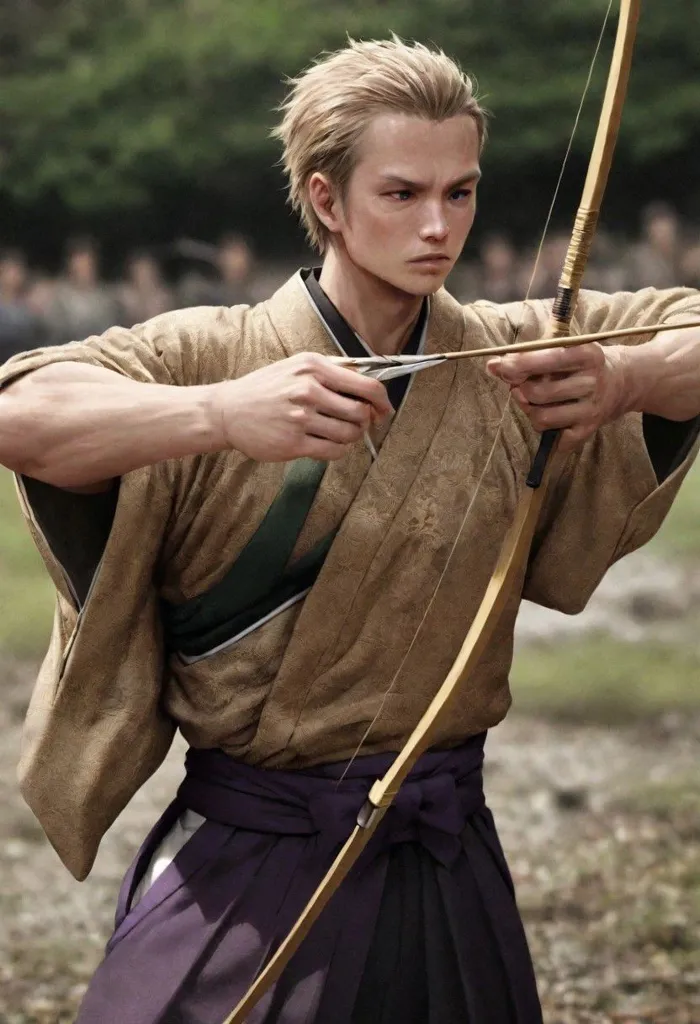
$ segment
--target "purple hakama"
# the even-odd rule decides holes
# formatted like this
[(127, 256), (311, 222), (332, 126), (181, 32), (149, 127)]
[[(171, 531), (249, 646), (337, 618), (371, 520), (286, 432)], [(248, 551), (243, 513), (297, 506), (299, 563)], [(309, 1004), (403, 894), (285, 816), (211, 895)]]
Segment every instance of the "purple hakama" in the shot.
[[(294, 772), (255, 768), (240, 764), (218, 750), (189, 750), (186, 776), (177, 796), (143, 844), (122, 884), (114, 933), (83, 1002), (76, 1024), (221, 1024), (293, 924), (353, 826), (372, 782), (386, 770), (395, 755), (374, 755), (356, 759), (340, 783), (347, 762)], [(541, 1024), (542, 1019), (531, 962), (506, 863), (483, 793), (482, 772), (484, 734), (455, 750), (423, 754), (371, 842), (275, 985), (247, 1018), (253, 1024), (523, 1024)], [(157, 847), (186, 807), (207, 818), (133, 909), (131, 898)]]

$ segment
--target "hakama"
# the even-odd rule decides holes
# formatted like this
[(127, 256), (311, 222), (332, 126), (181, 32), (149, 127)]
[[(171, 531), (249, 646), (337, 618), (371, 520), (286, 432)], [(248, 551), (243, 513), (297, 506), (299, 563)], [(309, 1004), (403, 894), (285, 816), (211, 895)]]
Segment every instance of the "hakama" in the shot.
[[(292, 926), (353, 825), (373, 781), (387, 769), (394, 755), (374, 755), (303, 771), (267, 770), (245, 766), (218, 750), (191, 750), (187, 757), (187, 775), (175, 799), (145, 841), (123, 881), (114, 933), (83, 1003), (77, 1024), (220, 1024), (244, 994), (256, 974)], [(541, 1024), (541, 1015), (531, 961), (506, 863), (482, 789), (483, 733), (454, 750), (423, 755), (366, 850), (272, 990), (247, 1018), (254, 1024)], [(160, 843), (186, 807), (207, 818), (133, 909), (131, 897)]]

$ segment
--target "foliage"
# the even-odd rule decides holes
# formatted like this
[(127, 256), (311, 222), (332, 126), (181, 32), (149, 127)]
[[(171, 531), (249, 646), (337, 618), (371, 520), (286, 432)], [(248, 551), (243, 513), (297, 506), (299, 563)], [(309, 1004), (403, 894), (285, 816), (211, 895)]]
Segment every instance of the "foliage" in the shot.
[[(390, 31), (442, 45), (476, 75), (494, 117), (487, 166), (497, 183), (511, 182), (509, 208), (515, 210), (536, 195), (548, 194), (568, 137), (606, 4), (605, 0), (419, 0), (334, 0), (112, 0), (7, 0), (0, 51), (0, 170), (6, 197), (19, 204), (54, 198), (73, 212), (146, 209), (177, 189), (217, 196), (241, 210), (254, 199), (281, 212), (279, 177), (269, 172), (278, 154), (268, 135), (282, 91), (281, 81), (323, 50), (340, 45), (347, 33), (359, 37), (386, 36)], [(696, 152), (700, 136), (696, 113), (700, 103), (700, 10), (694, 0), (645, 5), (621, 149), (620, 165), (653, 171), (664, 161), (680, 166)], [(590, 147), (611, 45), (611, 23), (574, 151), (580, 163)]]

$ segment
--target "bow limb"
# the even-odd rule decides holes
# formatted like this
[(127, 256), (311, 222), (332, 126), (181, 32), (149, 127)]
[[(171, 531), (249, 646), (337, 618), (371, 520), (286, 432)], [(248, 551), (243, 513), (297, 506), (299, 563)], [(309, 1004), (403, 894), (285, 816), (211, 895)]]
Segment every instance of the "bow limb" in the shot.
[(641, 0), (621, 0), (616, 39), (602, 110), (582, 195), (551, 315), (550, 333), (552, 337), (569, 335), (582, 280), (589, 256), (616, 146), (631, 66)]
[[(615, 44), (602, 109), (580, 203), (551, 314), (549, 333), (550, 338), (561, 338), (569, 335), (581, 284), (590, 253), (618, 137), (624, 103), (626, 96), (640, 10), (641, 0), (621, 0)], [(543, 470), (549, 457), (556, 452), (559, 436), (559, 431), (548, 430), (543, 433), (536, 461)]]
[[(449, 713), (452, 701), (458, 692), (463, 693), (471, 671), (484, 652), (524, 562), (527, 558), (543, 501), (551, 465), (547, 458), (556, 446), (556, 431), (551, 438), (545, 434), (485, 595), (462, 647), (445, 680), (389, 770), (372, 787), (356, 826), (290, 932), (242, 999), (222, 1024), (243, 1024), (247, 1015), (270, 987), (274, 984), (328, 902), (361, 854), (418, 758), (429, 746), (434, 735)], [(582, 278), (588, 257), (615, 147), (630, 68), (640, 0), (621, 0), (617, 37), (601, 117), (581, 202), (552, 314), (551, 337), (568, 335)]]

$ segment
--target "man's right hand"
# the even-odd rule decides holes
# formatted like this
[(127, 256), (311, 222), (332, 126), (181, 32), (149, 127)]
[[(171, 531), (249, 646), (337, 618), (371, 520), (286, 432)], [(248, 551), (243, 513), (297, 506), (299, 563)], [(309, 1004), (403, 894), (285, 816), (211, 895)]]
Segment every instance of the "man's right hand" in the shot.
[(226, 446), (235, 449), (258, 461), (288, 461), (302, 456), (329, 461), (342, 457), (350, 446), (361, 438), (372, 422), (381, 422), (393, 412), (384, 386), (379, 382), (336, 364), (326, 357), (315, 353), (304, 353), (273, 363), (235, 380), (214, 385), (213, 415), (218, 418)]

